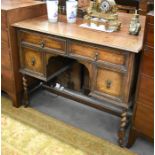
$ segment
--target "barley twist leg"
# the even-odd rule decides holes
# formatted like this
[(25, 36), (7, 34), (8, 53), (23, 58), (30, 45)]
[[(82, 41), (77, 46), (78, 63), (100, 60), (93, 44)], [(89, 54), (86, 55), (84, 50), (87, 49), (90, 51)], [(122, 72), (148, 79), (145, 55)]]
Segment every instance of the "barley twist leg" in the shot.
[(126, 130), (125, 130), (127, 123), (127, 109), (124, 109), (121, 115), (121, 119), (120, 128), (118, 134), (118, 142), (121, 147), (124, 147), (124, 143), (125, 135)]
[(23, 81), (24, 95), (24, 106), (27, 107), (28, 107), (29, 103), (29, 99), (28, 90), (27, 86), (28, 87), (27, 83), (27, 79), (26, 78), (24, 74), (22, 79)]

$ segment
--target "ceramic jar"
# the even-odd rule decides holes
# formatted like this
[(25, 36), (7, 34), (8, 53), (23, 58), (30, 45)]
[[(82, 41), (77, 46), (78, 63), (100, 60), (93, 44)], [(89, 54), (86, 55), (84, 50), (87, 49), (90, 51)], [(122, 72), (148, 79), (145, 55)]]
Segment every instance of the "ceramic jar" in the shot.
[(47, 13), (49, 22), (53, 22), (53, 23), (58, 21), (58, 0), (48, 0), (46, 1), (47, 7)]
[(66, 2), (66, 8), (67, 22), (70, 23), (75, 23), (76, 22), (77, 10), (78, 6), (78, 2), (74, 0), (69, 0), (67, 1)]

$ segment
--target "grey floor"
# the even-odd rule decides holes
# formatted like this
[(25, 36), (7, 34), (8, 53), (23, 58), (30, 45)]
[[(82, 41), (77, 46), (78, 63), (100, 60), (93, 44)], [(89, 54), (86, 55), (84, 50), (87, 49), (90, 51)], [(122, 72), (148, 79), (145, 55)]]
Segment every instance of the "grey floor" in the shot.
[[(119, 118), (117, 117), (95, 109), (88, 106), (83, 105), (74, 101), (52, 94), (44, 90), (36, 93), (35, 93), (31, 99), (31, 106), (39, 111), (58, 119), (71, 125), (75, 127), (79, 128), (92, 134), (112, 142), (112, 143), (117, 144), (117, 132), (119, 128)], [(153, 144), (141, 138), (138, 138), (136, 142), (131, 149), (133, 151), (141, 155), (153, 155), (154, 153), (154, 148)]]

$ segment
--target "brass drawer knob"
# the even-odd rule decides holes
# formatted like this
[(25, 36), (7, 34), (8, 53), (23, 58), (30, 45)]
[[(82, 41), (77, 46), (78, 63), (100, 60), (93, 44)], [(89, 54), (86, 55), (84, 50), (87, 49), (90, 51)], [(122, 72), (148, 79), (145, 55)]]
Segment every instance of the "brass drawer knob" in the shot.
[(98, 57), (98, 56), (99, 55), (96, 51), (94, 60), (97, 61)]
[(41, 48), (44, 48), (45, 44), (44, 40), (43, 42), (42, 40), (40, 43)]
[(106, 83), (106, 88), (109, 89), (111, 88), (112, 82), (111, 80), (107, 80)]
[(31, 60), (31, 65), (34, 66), (36, 62), (35, 58), (33, 57)]

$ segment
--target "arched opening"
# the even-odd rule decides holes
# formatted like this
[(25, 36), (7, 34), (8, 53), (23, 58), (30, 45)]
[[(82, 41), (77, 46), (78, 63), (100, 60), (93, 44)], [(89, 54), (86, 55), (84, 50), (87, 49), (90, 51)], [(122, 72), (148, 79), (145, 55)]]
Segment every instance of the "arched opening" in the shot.
[(85, 65), (77, 61), (77, 60), (61, 56), (52, 56), (48, 58), (48, 63), (46, 67), (47, 76), (51, 76), (55, 74), (56, 73), (57, 75), (50, 81), (50, 85), (54, 86), (53, 87), (69, 89), (72, 90), (77, 91), (80, 93), (87, 95), (90, 93), (90, 78), (89, 71)]

